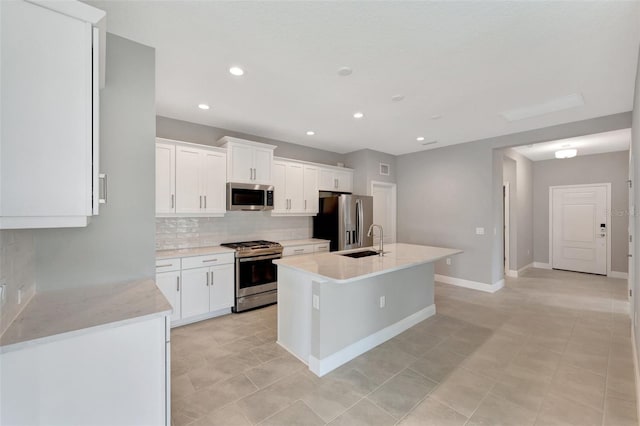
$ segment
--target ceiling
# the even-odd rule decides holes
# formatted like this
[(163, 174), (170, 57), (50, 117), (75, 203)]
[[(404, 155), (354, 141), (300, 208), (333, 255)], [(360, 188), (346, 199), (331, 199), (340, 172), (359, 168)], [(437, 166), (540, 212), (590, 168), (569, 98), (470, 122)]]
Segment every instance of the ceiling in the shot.
[[(640, 10), (638, 2), (397, 2), (385, 1), (357, 2), (310, 1), (282, 2), (219, 1), (87, 1), (107, 12), (108, 31), (156, 48), (156, 114), (343, 153), (367, 148), (397, 155), (631, 110), (638, 51)], [(585, 105), (510, 122), (500, 113), (557, 104), (556, 99), (576, 94), (583, 97)], [(247, 71), (243, 77), (233, 77), (227, 70), (237, 64)], [(338, 68), (347, 66), (354, 72), (346, 77), (337, 75)], [(197, 108), (201, 102), (212, 106), (206, 112)], [(353, 119), (356, 110), (365, 113), (362, 119)], [(402, 102), (391, 101), (394, 95), (404, 95)], [(436, 139), (438, 143), (422, 146)], [(311, 129), (315, 136), (305, 135)]]
[(629, 151), (631, 140), (631, 128), (572, 138), (552, 141), (517, 147), (513, 149), (533, 161), (537, 161), (555, 159), (555, 152), (559, 150), (570, 149), (577, 149), (577, 156), (597, 154), (620, 151)]

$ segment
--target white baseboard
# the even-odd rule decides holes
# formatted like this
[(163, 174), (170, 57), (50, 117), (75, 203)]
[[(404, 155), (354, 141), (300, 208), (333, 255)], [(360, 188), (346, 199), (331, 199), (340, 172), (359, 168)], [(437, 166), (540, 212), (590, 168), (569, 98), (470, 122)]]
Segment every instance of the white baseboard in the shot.
[(505, 271), (505, 273), (508, 277), (518, 278), (519, 271), (513, 270), (509, 270)]
[(213, 318), (224, 315), (231, 314), (231, 308), (227, 308), (223, 309), (196, 316), (190, 317), (183, 319), (177, 320), (171, 323), (171, 328), (177, 327), (197, 322)]
[(624, 279), (628, 279), (628, 274), (627, 272), (611, 271), (610, 271), (608, 275), (608, 277), (615, 278)]
[(635, 326), (632, 318), (632, 326), (631, 330), (632, 336), (632, 340), (633, 356), (635, 377), (636, 393), (636, 400), (637, 418), (640, 419), (640, 371), (638, 363), (638, 354), (636, 345), (635, 330)]
[(552, 268), (551, 264), (547, 263), (539, 262), (533, 262), (533, 266), (534, 268), (547, 269), (552, 269)]
[(524, 272), (526, 270), (533, 267), (534, 264), (532, 263), (529, 264), (517, 270), (518, 274), (520, 274)]
[(311, 371), (318, 376), (321, 377), (360, 355), (383, 343), (422, 321), (436, 314), (436, 306), (433, 304), (421, 310), (354, 343), (322, 359), (310, 355), (308, 364)]
[(494, 293), (504, 287), (504, 279), (499, 280), (495, 283), (491, 284), (467, 280), (458, 278), (435, 274), (435, 281), (471, 289), (492, 293)]

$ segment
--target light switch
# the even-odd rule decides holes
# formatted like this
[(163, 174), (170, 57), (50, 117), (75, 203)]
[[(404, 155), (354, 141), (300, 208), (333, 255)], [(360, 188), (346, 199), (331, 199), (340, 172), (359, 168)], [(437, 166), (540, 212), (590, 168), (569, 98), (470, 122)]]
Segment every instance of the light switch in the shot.
[(381, 296), (380, 299), (380, 303), (379, 301), (380, 307), (380, 308), (384, 308), (386, 304), (386, 298), (385, 296)]
[(314, 309), (319, 310), (319, 296), (314, 294), (312, 300), (312, 304)]
[(476, 235), (485, 235), (485, 229), (482, 227), (477, 227), (476, 230)]
[(446, 258), (446, 263), (447, 265), (451, 265), (452, 263), (451, 258)]

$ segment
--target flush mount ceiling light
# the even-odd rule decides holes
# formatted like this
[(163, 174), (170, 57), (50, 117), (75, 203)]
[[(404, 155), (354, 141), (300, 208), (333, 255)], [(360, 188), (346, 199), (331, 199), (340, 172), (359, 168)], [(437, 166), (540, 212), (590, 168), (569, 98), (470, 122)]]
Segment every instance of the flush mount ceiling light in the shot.
[(425, 142), (420, 145), (426, 146), (436, 144), (438, 143), (438, 140), (434, 140), (426, 142)]
[(235, 76), (240, 76), (244, 75), (244, 70), (241, 68), (237, 66), (232, 66), (234, 67), (229, 68), (229, 73)]
[(364, 114), (361, 112), (357, 112), (353, 114), (353, 117), (357, 119), (360, 119), (364, 117)]
[(351, 75), (353, 71), (351, 68), (347, 67), (342, 67), (338, 69), (337, 74), (344, 77)]
[(421, 136), (419, 137), (417, 137), (416, 140), (419, 141), (424, 141), (425, 138)]
[(545, 102), (538, 104), (506, 111), (499, 113), (502, 117), (511, 122), (539, 116), (568, 109), (584, 106), (584, 100), (581, 94), (573, 94), (549, 100)]
[(315, 132), (310, 130), (306, 132), (306, 135), (311, 136), (315, 135)]
[(560, 150), (555, 152), (555, 157), (558, 159), (563, 159), (572, 158), (576, 156), (577, 154), (577, 150), (575, 149), (566, 149), (564, 150)]
[(206, 104), (202, 103), (198, 105), (198, 109), (199, 108), (203, 110), (209, 110), (210, 108), (210, 106)]
[(442, 115), (440, 114), (435, 114), (431, 116), (432, 121), (433, 120), (437, 120), (442, 118)]
[(403, 100), (404, 100), (404, 95), (398, 94), (393, 96), (392, 95), (391, 100), (394, 102), (399, 102)]

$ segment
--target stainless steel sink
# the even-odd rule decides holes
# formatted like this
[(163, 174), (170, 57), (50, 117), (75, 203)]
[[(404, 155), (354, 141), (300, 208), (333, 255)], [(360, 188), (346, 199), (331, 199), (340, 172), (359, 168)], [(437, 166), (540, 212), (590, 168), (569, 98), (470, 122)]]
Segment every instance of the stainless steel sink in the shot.
[(367, 250), (362, 250), (364, 251), (359, 251), (355, 252), (340, 254), (340, 255), (349, 257), (353, 258), (357, 258), (373, 256), (379, 255), (379, 251)]

